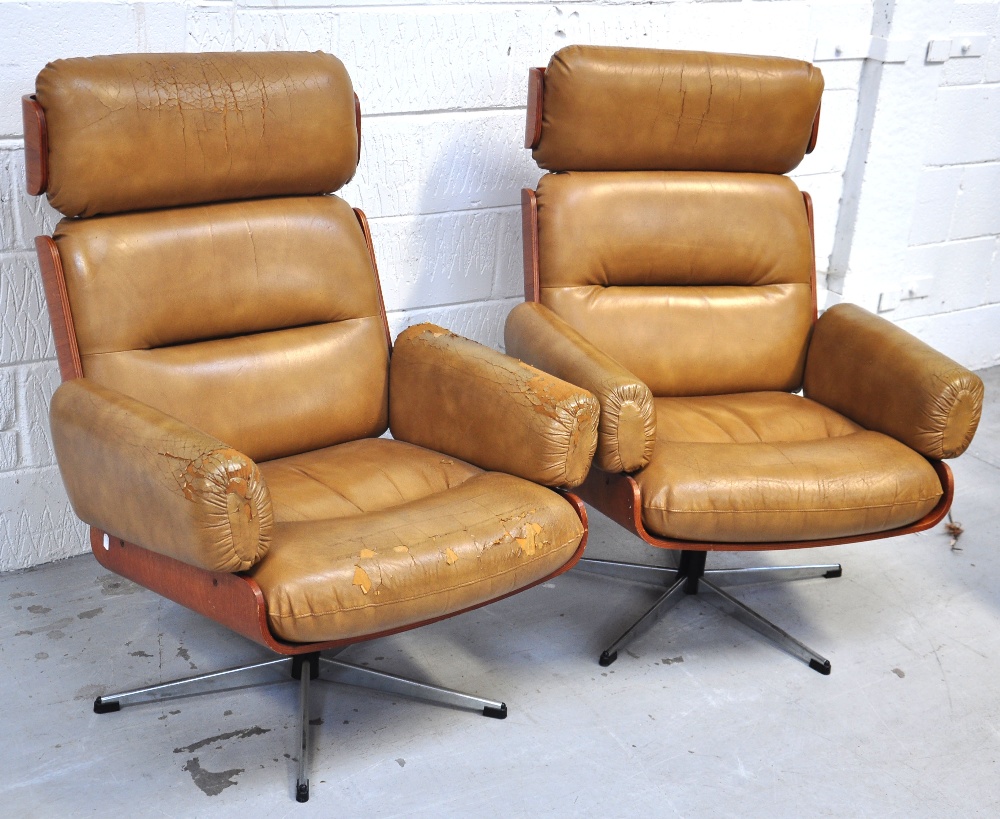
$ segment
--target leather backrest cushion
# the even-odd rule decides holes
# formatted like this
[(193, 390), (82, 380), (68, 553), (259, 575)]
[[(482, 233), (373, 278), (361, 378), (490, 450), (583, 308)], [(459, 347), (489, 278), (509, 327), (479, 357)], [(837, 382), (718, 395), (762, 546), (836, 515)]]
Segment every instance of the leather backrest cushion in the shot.
[(49, 63), (36, 78), (36, 96), (45, 113), (48, 135), (48, 194), (51, 205), (69, 217), (254, 197), (333, 192), (352, 178), (359, 157), (353, 87), (345, 68), (336, 57), (324, 53), (262, 53), (140, 54), (65, 59)]
[(713, 394), (762, 390), (795, 390), (800, 386), (812, 318), (812, 246), (802, 194), (788, 178), (768, 175), (691, 172), (649, 172), (641, 173), (563, 173), (544, 176), (537, 190), (541, 301), (640, 379), (658, 396)]
[(540, 167), (551, 170), (706, 170), (784, 173), (797, 166), (806, 152), (823, 89), (822, 73), (809, 63), (785, 58), (597, 46), (569, 46), (554, 54), (545, 72), (541, 136), (532, 154)]
[(811, 281), (812, 246), (802, 194), (790, 179), (775, 175), (698, 172), (638, 172), (634, 173), (564, 173), (543, 175), (537, 187), (540, 281), (542, 287), (598, 285), (758, 285)]
[(374, 273), (362, 230), (351, 207), (336, 195), (235, 202), (60, 222), (54, 234), (63, 266), (81, 355), (161, 347), (181, 343), (375, 315), (379, 312)]
[(56, 233), (85, 376), (187, 422), (259, 461), (384, 432), (387, 424), (388, 353), (375, 278), (363, 232), (352, 209), (335, 195), (236, 202), (78, 220), (62, 220)]

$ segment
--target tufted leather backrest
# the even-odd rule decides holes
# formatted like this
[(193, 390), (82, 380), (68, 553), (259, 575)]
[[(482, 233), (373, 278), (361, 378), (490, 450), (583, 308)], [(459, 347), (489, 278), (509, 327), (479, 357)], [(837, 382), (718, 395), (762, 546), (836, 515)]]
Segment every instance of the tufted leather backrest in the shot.
[(129, 55), (57, 61), (40, 73), (36, 93), (47, 127), (47, 188), (52, 204), (77, 217), (62, 219), (54, 234), (83, 375), (195, 426), (259, 461), (383, 433), (387, 425), (388, 347), (376, 274), (359, 216), (339, 197), (327, 194), (352, 177), (359, 157), (354, 91), (341, 61), (327, 54), (259, 54)]
[(804, 62), (786, 59), (625, 48), (573, 46), (556, 53), (546, 68), (534, 124), (529, 109), (529, 137), (538, 164), (555, 172), (541, 178), (536, 192), (538, 299), (647, 384), (659, 396), (799, 389), (813, 317), (813, 246), (806, 204), (794, 183), (780, 174), (796, 166), (811, 143), (823, 83), (819, 71)]

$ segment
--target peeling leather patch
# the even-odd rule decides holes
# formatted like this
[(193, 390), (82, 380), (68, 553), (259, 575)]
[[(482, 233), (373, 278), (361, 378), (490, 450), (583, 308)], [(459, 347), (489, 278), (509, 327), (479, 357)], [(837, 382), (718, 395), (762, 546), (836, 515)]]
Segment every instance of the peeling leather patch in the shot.
[(537, 536), (543, 530), (540, 524), (533, 522), (526, 525), (524, 537), (516, 537), (515, 540), (524, 554), (530, 556), (535, 554), (536, 548)]
[(445, 552), (446, 557), (446, 561), (448, 565), (454, 565), (459, 559), (457, 554), (449, 547)]
[(362, 593), (367, 595), (371, 589), (372, 585), (370, 578), (366, 571), (361, 566), (356, 566), (353, 581), (353, 585), (358, 587), (361, 589)]

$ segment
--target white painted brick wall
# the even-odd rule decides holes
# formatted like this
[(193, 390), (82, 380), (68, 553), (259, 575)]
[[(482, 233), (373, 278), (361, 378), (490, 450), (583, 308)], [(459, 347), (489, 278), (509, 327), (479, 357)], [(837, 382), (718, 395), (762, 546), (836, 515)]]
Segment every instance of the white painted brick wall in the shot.
[[(573, 42), (760, 53), (812, 59), (817, 39), (864, 42), (873, 28), (871, 0), (671, 0), (647, 3), (620, 0), (477, 2), (473, 0), (367, 0), (349, 5), (333, 0), (192, 0), (57, 2), (0, 0), (0, 378), (0, 571), (31, 565), (86, 550), (85, 533), (70, 511), (55, 468), (47, 429), (46, 404), (59, 379), (31, 239), (52, 230), (58, 218), (45, 202), (24, 195), (19, 96), (32, 90), (35, 75), (49, 59), (128, 51), (323, 49), (341, 56), (352, 75), (364, 113), (362, 167), (342, 195), (369, 215), (392, 332), (429, 320), (498, 347), (505, 318), (522, 293), (519, 188), (534, 185), (541, 174), (522, 145), (527, 67), (545, 64), (554, 50)], [(903, 265), (934, 280), (928, 297), (899, 307), (902, 323), (966, 362), (981, 362), (999, 347), (995, 330), (972, 340), (959, 329), (966, 320), (984, 321), (1000, 298), (995, 191), (1000, 165), (997, 84), (1000, 80), (997, 22), (999, 3), (953, 3), (949, 0), (895, 0), (902, 19), (914, 29), (913, 3), (947, 3), (952, 27), (987, 30), (993, 38), (986, 56), (938, 67), (941, 87), (930, 119), (915, 124), (902, 138), (917, 141), (921, 165), (913, 175), (913, 191), (894, 220), (911, 225), (894, 253), (902, 269), (879, 272), (883, 281), (903, 280)], [(792, 176), (814, 199), (818, 265), (822, 273), (833, 250), (843, 195), (843, 173), (855, 138), (862, 58), (822, 62), (826, 85), (819, 145)]]

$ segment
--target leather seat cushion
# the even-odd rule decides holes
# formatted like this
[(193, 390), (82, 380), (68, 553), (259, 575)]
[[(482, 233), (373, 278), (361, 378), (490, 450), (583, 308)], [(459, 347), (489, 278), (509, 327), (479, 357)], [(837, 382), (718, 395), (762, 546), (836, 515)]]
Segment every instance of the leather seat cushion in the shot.
[(389, 631), (447, 615), (511, 593), (558, 570), (573, 556), (585, 532), (573, 507), (554, 491), (503, 473), (487, 472), (441, 454), (397, 441), (378, 439), (358, 441), (260, 465), (270, 489), (276, 520), (269, 553), (249, 574), (259, 583), (266, 601), (271, 628), (278, 637), (293, 642), (345, 639)]
[(383, 510), (456, 487), (483, 470), (454, 458), (400, 441), (379, 438), (359, 440), (258, 464), (269, 489), (276, 522), (333, 519)]
[(889, 436), (866, 430), (816, 402), (792, 394), (766, 392), (687, 398), (656, 398), (657, 442), (651, 462), (635, 476), (642, 493), (642, 518), (649, 531), (667, 538), (724, 543), (761, 543), (835, 538), (888, 530), (915, 522), (934, 507), (943, 491), (935, 470), (925, 458)]

